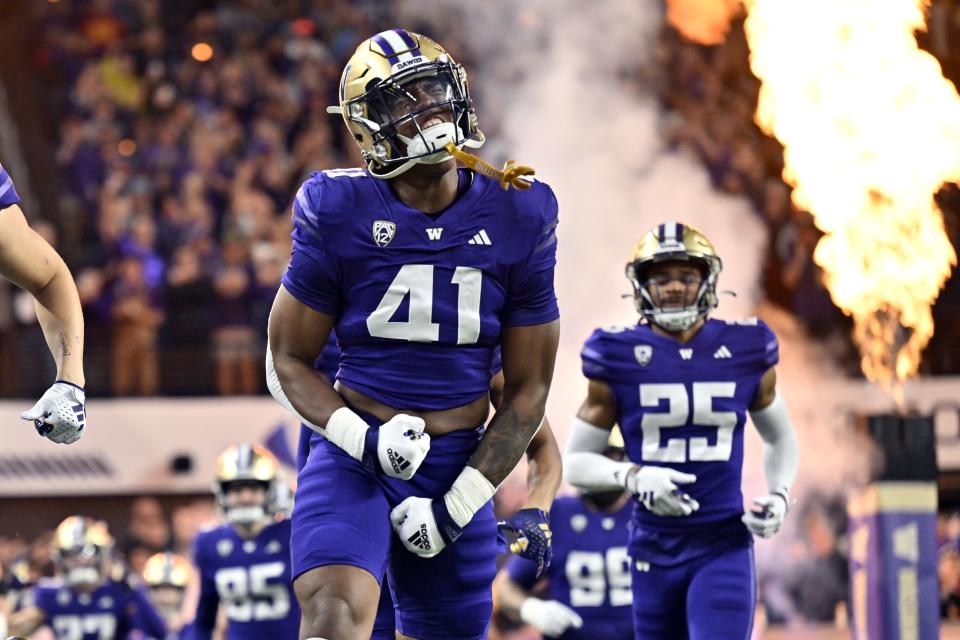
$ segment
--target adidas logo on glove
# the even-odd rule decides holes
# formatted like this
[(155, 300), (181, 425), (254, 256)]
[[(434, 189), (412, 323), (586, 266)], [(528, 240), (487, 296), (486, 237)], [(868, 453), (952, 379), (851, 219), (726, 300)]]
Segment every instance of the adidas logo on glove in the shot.
[(431, 549), (427, 526), (425, 523), (421, 525), (420, 530), (416, 532), (408, 538), (408, 542), (423, 550), (428, 551)]
[(398, 474), (402, 471), (406, 470), (410, 465), (408, 461), (400, 455), (396, 453), (392, 448), (388, 448), (387, 453), (389, 461), (394, 473)]

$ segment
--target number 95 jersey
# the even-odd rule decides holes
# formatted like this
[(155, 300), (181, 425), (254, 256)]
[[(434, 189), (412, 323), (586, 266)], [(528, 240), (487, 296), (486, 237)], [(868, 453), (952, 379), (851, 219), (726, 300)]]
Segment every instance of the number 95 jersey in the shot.
[(300, 188), (293, 203), (293, 248), (290, 263), (282, 281), (285, 289), (305, 305), (336, 318), (336, 331), (342, 351), (338, 379), (345, 385), (390, 406), (421, 410), (447, 409), (468, 403), (487, 394), (493, 352), (503, 328), (548, 323), (559, 317), (554, 287), (556, 253), (557, 202), (548, 185), (534, 180), (528, 190), (502, 190), (492, 179), (461, 169), (459, 198), (445, 210), (431, 216), (402, 204), (385, 181), (373, 178), (361, 169), (316, 172)]
[(628, 458), (635, 463), (664, 466), (697, 476), (695, 483), (681, 487), (701, 504), (699, 510), (688, 517), (663, 517), (638, 506), (634, 517), (639, 529), (667, 531), (704, 529), (703, 524), (733, 521), (737, 531), (746, 531), (739, 519), (744, 511), (741, 487), (743, 452), (743, 430), (747, 412), (756, 395), (761, 377), (778, 362), (778, 341), (767, 325), (755, 319), (733, 322), (709, 319), (691, 341), (685, 344), (655, 333), (647, 324), (596, 330), (587, 341), (581, 353), (584, 376), (608, 383), (616, 397), (618, 417)]
[(293, 591), (289, 543), (291, 532), (290, 519), (267, 525), (254, 539), (245, 539), (239, 536), (233, 526), (225, 525), (199, 534), (195, 542), (194, 560), (200, 576), (200, 594), (194, 628), (194, 640), (209, 639), (216, 622), (218, 606), (223, 604), (227, 620), (226, 640), (252, 640), (266, 638), (281, 640), (298, 638), (300, 611)]

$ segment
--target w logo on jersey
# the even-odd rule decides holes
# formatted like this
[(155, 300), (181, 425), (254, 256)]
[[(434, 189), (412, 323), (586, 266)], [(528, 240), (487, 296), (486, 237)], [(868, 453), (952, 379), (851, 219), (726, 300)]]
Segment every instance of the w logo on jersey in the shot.
[(443, 233), (443, 228), (427, 228), (426, 231), (428, 238), (435, 241), (441, 239), (442, 231)]
[(387, 246), (392, 240), (395, 234), (396, 228), (396, 224), (392, 222), (383, 220), (377, 220), (373, 222), (372, 231), (373, 238), (377, 245), (381, 247)]

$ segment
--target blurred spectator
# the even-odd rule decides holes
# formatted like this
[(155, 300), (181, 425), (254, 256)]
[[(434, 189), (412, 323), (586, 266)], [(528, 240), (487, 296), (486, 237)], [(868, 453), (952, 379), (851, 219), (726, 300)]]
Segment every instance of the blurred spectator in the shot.
[(140, 574), (147, 559), (155, 553), (169, 549), (172, 537), (169, 525), (162, 507), (156, 498), (148, 497), (139, 497), (131, 504), (130, 513), (126, 533), (121, 542), (121, 548), (131, 571)]
[(118, 266), (118, 273), (113, 289), (113, 391), (115, 395), (151, 395), (157, 392), (159, 377), (159, 367), (157, 345), (158, 328), (163, 319), (162, 312), (156, 308), (153, 293), (146, 280), (144, 264), (138, 257), (129, 256), (122, 259)]

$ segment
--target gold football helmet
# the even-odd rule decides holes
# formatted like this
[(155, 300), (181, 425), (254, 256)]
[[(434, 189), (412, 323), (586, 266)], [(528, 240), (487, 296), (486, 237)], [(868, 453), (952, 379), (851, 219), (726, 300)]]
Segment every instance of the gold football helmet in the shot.
[(439, 44), (427, 37), (398, 28), (381, 32), (360, 44), (343, 71), (339, 88), (339, 106), (328, 107), (327, 112), (341, 114), (347, 127), (360, 148), (372, 175), (384, 179), (396, 177), (416, 164), (437, 164), (453, 157), (445, 145), (452, 144), (455, 149), (481, 146), (485, 139), (478, 127), (477, 119), (469, 93), (466, 72)]
[(83, 516), (75, 515), (67, 518), (59, 524), (54, 534), (52, 558), (67, 585), (74, 586), (83, 584), (90, 585), (100, 583), (109, 573), (110, 556), (113, 546), (113, 539), (105, 522)]
[[(691, 226), (676, 222), (666, 222), (658, 225), (643, 236), (635, 247), (626, 268), (626, 275), (633, 287), (636, 310), (647, 320), (669, 331), (682, 331), (694, 325), (698, 320), (707, 316), (718, 304), (716, 289), (717, 280), (722, 268), (722, 263), (710, 241), (702, 233)], [(693, 305), (665, 309), (658, 305), (648, 290), (648, 271), (652, 265), (669, 261), (690, 261), (696, 263), (701, 269), (703, 276)]]
[[(235, 524), (248, 525), (263, 519), (275, 511), (276, 493), (276, 486), (279, 473), (279, 464), (275, 457), (261, 445), (246, 443), (229, 447), (218, 458), (216, 464), (216, 477), (213, 488), (214, 493), (227, 521)], [(258, 505), (231, 506), (227, 498), (227, 493), (232, 485), (247, 484), (260, 484), (265, 490), (263, 502)]]
[(188, 560), (182, 556), (171, 552), (160, 552), (151, 556), (145, 564), (142, 574), (145, 584), (150, 587), (157, 587), (168, 586), (183, 589), (188, 585), (192, 569)]

